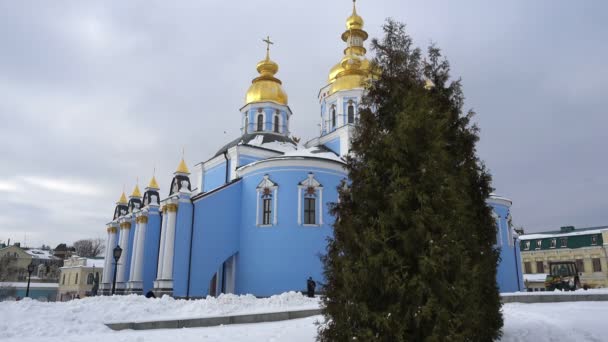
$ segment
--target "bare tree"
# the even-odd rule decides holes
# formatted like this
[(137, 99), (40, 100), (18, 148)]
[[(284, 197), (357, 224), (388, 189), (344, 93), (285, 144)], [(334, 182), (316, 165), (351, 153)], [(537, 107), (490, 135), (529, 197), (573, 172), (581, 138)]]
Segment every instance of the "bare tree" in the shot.
[(98, 238), (92, 239), (84, 239), (74, 242), (73, 246), (75, 249), (75, 254), (82, 257), (96, 257), (102, 254), (105, 248), (103, 239)]

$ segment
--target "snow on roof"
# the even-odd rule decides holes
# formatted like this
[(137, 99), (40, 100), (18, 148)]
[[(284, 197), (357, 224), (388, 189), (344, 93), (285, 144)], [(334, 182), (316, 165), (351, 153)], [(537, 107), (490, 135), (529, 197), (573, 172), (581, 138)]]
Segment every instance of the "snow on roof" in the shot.
[(313, 147), (309, 148), (296, 150), (290, 152), (286, 152), (282, 157), (308, 157), (317, 158), (328, 159), (341, 162), (345, 162), (339, 156), (332, 152), (328, 150), (317, 147)]
[(586, 230), (563, 233), (556, 232), (554, 233), (544, 233), (530, 234), (520, 235), (520, 240), (526, 240), (539, 239), (556, 237), (557, 236), (562, 237), (573, 236), (588, 235), (601, 234), (605, 229), (595, 229), (591, 230)]
[(523, 274), (523, 277), (524, 281), (535, 282), (544, 282), (546, 279), (547, 274), (543, 273), (538, 273), (536, 274)]
[(27, 254), (31, 255), (33, 258), (40, 259), (41, 259), (53, 260), (58, 259), (52, 255), (50, 251), (43, 250), (39, 249), (26, 249), (28, 250), (24, 250)]
[(86, 265), (90, 267), (102, 268), (104, 267), (105, 259), (92, 259), (88, 258), (86, 262)]

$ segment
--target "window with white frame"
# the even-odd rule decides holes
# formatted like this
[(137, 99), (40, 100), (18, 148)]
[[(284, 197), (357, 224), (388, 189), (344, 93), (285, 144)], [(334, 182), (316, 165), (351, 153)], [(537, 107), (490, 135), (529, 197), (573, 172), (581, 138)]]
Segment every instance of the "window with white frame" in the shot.
[(347, 109), (348, 117), (348, 123), (352, 123), (351, 124), (355, 122), (355, 112), (354, 105), (352, 100), (349, 100), (348, 104), (349, 104)]
[(280, 115), (276, 114), (274, 116), (274, 123), (273, 121), (274, 131), (275, 133), (279, 133), (279, 116)]
[(263, 127), (264, 115), (262, 114), (258, 114), (257, 117), (257, 131), (263, 131), (264, 128)]
[(524, 250), (529, 250), (530, 248), (530, 241), (525, 241), (524, 244)]
[(550, 244), (550, 248), (555, 248), (557, 244), (557, 242), (556, 238), (552, 238)]
[(331, 112), (331, 122), (332, 128), (335, 128), (336, 126), (336, 109), (335, 105), (332, 105)]
[(277, 224), (277, 200), (278, 188), (277, 184), (270, 180), (269, 175), (264, 175), (263, 179), (258, 185), (256, 189), (256, 226), (271, 226)]
[(305, 225), (318, 226), (323, 224), (322, 197), (323, 186), (315, 179), (313, 173), (309, 173), (307, 178), (298, 184), (298, 225)]

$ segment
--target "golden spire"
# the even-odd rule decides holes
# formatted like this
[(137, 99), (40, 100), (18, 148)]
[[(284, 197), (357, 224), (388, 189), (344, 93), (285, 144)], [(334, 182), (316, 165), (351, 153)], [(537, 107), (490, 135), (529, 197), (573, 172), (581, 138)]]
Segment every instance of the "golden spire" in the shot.
[(149, 183), (148, 188), (158, 190), (160, 190), (160, 188), (155, 178), (155, 169), (154, 167), (153, 176)]
[(364, 23), (364, 21), (362, 17), (357, 14), (356, 9), (356, 0), (353, 0), (353, 8), (351, 16), (347, 19), (346, 24), (347, 30), (353, 29), (357, 29), (362, 30)]
[(343, 90), (347, 90), (364, 87), (367, 81), (372, 74), (369, 60), (365, 56), (366, 50), (363, 44), (368, 37), (367, 32), (363, 30), (364, 24), (363, 18), (358, 15), (356, 8), (356, 1), (353, 0), (353, 5), (352, 14), (346, 19), (346, 30), (341, 37), (343, 41), (347, 43), (347, 47), (344, 50), (344, 55), (340, 62), (335, 65), (330, 71), (328, 80), (332, 85), (330, 89), (330, 94)]
[(141, 193), (138, 184), (138, 179), (136, 183), (136, 184), (130, 197), (141, 197)]
[(119, 200), (117, 203), (118, 204), (126, 204), (128, 203), (125, 192), (124, 193), (124, 189)]
[(287, 95), (282, 87), (282, 82), (274, 76), (279, 70), (279, 65), (270, 59), (270, 45), (275, 44), (270, 40), (270, 36), (262, 40), (267, 46), (265, 59), (258, 63), (256, 69), (260, 75), (252, 81), (252, 84), (246, 94), (246, 104), (258, 102), (273, 102), (284, 105), (287, 105)]
[(183, 147), (182, 152), (182, 157), (177, 169), (175, 172), (176, 173), (190, 174), (187, 166), (184, 159), (185, 150)]

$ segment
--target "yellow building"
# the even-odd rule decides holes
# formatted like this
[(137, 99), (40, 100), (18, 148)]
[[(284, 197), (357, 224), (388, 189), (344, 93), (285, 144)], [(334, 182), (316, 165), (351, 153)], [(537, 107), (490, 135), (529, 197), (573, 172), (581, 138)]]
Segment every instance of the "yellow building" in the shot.
[(20, 282), (27, 281), (29, 275), (27, 270), (28, 264), (33, 264), (35, 267), (31, 277), (32, 282), (57, 282), (57, 269), (62, 266), (63, 261), (59, 258), (53, 256), (51, 251), (31, 248), (23, 248), (18, 244), (14, 244), (0, 249), (0, 281), (9, 282)]
[(59, 285), (57, 297), (57, 301), (64, 301), (76, 298), (83, 298), (91, 295), (94, 286), (97, 278), (98, 285), (100, 283), (103, 271), (104, 259), (94, 259), (79, 257), (73, 257), (64, 261), (64, 266), (60, 270)]
[(566, 261), (572, 261), (576, 263), (582, 284), (591, 287), (608, 287), (608, 266), (607, 262), (608, 248), (608, 226), (577, 229), (571, 226), (563, 227), (558, 231), (552, 231), (534, 234), (528, 234), (520, 236), (520, 243), (524, 281), (528, 289), (535, 290), (544, 290), (543, 274), (549, 273), (549, 262)]

